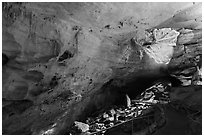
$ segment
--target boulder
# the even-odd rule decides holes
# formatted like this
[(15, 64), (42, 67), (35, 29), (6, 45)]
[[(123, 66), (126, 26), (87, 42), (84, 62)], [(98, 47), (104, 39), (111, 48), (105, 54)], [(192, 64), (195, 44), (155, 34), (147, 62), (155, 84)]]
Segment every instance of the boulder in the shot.
[(83, 132), (81, 133), (85, 132), (89, 130), (89, 125), (81, 122), (75, 121), (74, 124), (77, 129), (81, 132)]

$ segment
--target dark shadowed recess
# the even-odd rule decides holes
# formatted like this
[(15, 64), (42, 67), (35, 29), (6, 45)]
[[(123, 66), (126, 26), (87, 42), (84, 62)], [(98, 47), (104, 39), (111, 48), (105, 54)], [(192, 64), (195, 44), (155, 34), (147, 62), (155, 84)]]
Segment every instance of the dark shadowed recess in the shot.
[[(112, 79), (103, 86), (96, 94), (91, 97), (93, 101), (89, 104), (88, 104), (84, 110), (79, 116), (79, 117), (75, 120), (84, 122), (87, 118), (88, 117), (96, 116), (100, 113), (104, 112), (114, 106), (122, 106), (126, 104), (126, 94), (131, 98), (129, 99), (134, 99), (138, 97), (143, 91), (151, 86), (155, 83), (155, 81), (161, 80), (163, 81), (167, 81), (171, 82), (172, 86), (175, 87), (180, 85), (182, 83), (178, 79), (171, 76), (163, 76), (157, 77), (153, 76), (149, 75), (151, 76), (144, 76), (138, 77), (135, 79), (133, 79), (125, 84), (124, 86), (119, 87), (116, 85), (112, 83), (116, 82)], [(103, 106), (102, 104), (101, 107), (98, 107), (96, 103), (94, 101), (95, 96), (100, 96), (107, 95), (110, 97), (107, 97), (103, 100), (104, 99), (100, 99), (103, 101)], [(63, 132), (62, 134), (67, 134)]]

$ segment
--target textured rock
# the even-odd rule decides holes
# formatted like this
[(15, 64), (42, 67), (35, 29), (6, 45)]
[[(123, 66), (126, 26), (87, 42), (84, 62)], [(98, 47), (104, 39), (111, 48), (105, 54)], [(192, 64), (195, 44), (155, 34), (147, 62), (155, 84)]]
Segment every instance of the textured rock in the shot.
[(129, 107), (131, 106), (131, 101), (128, 95), (126, 93), (126, 106)]
[[(174, 15), (172, 25), (176, 28), (184, 21), (184, 26), (191, 29), (199, 28), (200, 23), (187, 22), (195, 18), (191, 15), (196, 14), (200, 7), (199, 4), (187, 3), (163, 3), (162, 6), (158, 3), (124, 3), (55, 3), (3, 3), (3, 8), (2, 21), (3, 25), (2, 30), (2, 51), (3, 55), (2, 86), (3, 105), (9, 102), (28, 100), (28, 105), (20, 113), (12, 115), (6, 112), (3, 118), (3, 134), (63, 134), (73, 122), (87, 110), (101, 109), (103, 107), (115, 103), (117, 99), (113, 98), (119, 93), (114, 92), (110, 92), (110, 88), (105, 88), (111, 79), (116, 79), (131, 80), (140, 75), (155, 74), (161, 74), (159, 68), (164, 65), (166, 67), (166, 60), (170, 59), (172, 55), (172, 51), (168, 51), (167, 57), (164, 57), (165, 63), (158, 64), (154, 57), (150, 56), (152, 50), (144, 51), (143, 45), (146, 41), (153, 45), (154, 40), (151, 38), (152, 34), (145, 30), (153, 27), (170, 18)], [(170, 65), (172, 69), (177, 68), (183, 60), (178, 62), (170, 60)], [(193, 44), (194, 49), (199, 53), (201, 44)], [(183, 12), (175, 12), (184, 9), (192, 14), (183, 16)], [(157, 50), (164, 49), (162, 46), (155, 46)], [(197, 22), (199, 22), (200, 13), (198, 12), (199, 16), (196, 16)], [(186, 46), (189, 47), (188, 54), (190, 55), (191, 46)], [(181, 15), (184, 20), (178, 20)], [(199, 30), (197, 34), (196, 36), (200, 37)], [(183, 54), (182, 46), (180, 46), (181, 51)], [(165, 25), (168, 28), (173, 26)], [(174, 40), (178, 37), (175, 34)], [(160, 38), (159, 34), (156, 39)], [(20, 106), (21, 102), (16, 105)], [(188, 37), (192, 37), (189, 33)], [(184, 37), (183, 41), (187, 41)], [(195, 41), (193, 37), (192, 41)]]
[(173, 56), (174, 49), (172, 49), (176, 46), (177, 38), (179, 34), (179, 32), (172, 30), (168, 28), (157, 30), (156, 28), (153, 32), (153, 35), (155, 40), (155, 44), (153, 44), (150, 46), (144, 49), (149, 56), (149, 57), (154, 59), (156, 63), (161, 64), (169, 64), (170, 61)]
[(89, 125), (84, 123), (75, 121), (74, 123), (75, 125), (78, 129), (79, 130), (81, 131), (79, 132), (85, 132), (89, 130)]
[(191, 85), (192, 81), (192, 76), (193, 78), (194, 73), (199, 72), (196, 70), (200, 70), (202, 66), (202, 42), (202, 38), (201, 40), (202, 35), (201, 30), (191, 31), (193, 30), (184, 30), (186, 31), (181, 30), (181, 35), (179, 35), (177, 43), (177, 45), (174, 50), (175, 50), (173, 57), (170, 62), (168, 66), (169, 73), (170, 71), (172, 76), (173, 75), (179, 79), (183, 82), (183, 85)]

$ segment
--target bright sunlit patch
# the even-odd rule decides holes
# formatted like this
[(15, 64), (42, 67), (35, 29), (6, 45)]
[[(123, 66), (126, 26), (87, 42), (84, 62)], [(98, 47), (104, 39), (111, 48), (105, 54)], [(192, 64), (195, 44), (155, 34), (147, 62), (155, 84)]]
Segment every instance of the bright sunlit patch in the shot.
[(172, 30), (169, 28), (165, 28), (163, 29), (158, 29), (160, 30), (155, 29), (153, 32), (154, 39), (154, 43), (151, 45), (145, 48), (144, 47), (145, 52), (149, 55), (149, 57), (154, 59), (157, 64), (168, 64), (170, 61), (173, 55), (174, 51), (174, 46), (176, 46), (176, 44), (177, 38), (180, 33), (174, 30)]

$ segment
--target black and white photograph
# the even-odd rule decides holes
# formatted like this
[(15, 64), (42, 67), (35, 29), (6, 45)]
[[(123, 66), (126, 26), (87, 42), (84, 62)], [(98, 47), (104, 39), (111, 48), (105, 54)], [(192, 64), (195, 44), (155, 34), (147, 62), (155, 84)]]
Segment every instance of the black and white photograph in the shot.
[(2, 116), (1, 135), (202, 135), (202, 8), (202, 2), (189, 1), (183, 2), (130, 1), (84, 1), (50, 1), (26, 1), (16, 2), (5, 1), (1, 3), (2, 44), (1, 48), (2, 56), (1, 76)]

